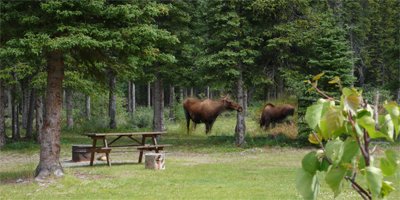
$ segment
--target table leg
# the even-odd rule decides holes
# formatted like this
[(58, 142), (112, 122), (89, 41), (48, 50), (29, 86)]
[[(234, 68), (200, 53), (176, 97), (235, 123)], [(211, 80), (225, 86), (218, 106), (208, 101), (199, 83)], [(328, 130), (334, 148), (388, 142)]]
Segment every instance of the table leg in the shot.
[[(111, 165), (109, 157), (109, 153), (106, 152), (105, 155), (106, 153), (106, 158), (108, 166), (112, 166)], [(108, 148), (108, 145), (106, 137), (104, 137), (103, 140), (103, 146), (107, 148)]]
[[(143, 154), (143, 150), (141, 149), (139, 153), (139, 156), (138, 163), (141, 163), (142, 162)], [(142, 146), (146, 146), (145, 145), (146, 136), (144, 135), (142, 135), (142, 139), (141, 144)]]
[(93, 140), (93, 142), (91, 152), (90, 166), (93, 166), (94, 157), (95, 157), (96, 146), (97, 138), (96, 137), (92, 138)]

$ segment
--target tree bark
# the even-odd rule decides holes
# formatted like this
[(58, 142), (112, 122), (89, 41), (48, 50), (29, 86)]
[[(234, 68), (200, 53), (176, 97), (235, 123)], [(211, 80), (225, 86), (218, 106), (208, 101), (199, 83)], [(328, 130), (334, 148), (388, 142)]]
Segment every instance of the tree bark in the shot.
[(211, 87), (207, 86), (206, 91), (206, 95), (209, 100), (210, 98), (210, 88)]
[(180, 103), (183, 102), (184, 96), (184, 91), (183, 87), (179, 87), (179, 101)]
[(127, 111), (130, 115), (132, 112), (132, 104), (131, 102), (132, 96), (131, 81), (128, 81), (128, 89), (127, 104)]
[(169, 120), (175, 120), (174, 103), (175, 105), (175, 87), (172, 85), (170, 85), (169, 90), (170, 90), (169, 103)]
[(132, 80), (131, 85), (132, 83), (131, 88), (132, 97), (131, 101), (132, 107), (132, 112), (135, 113), (136, 109), (136, 87), (134, 82)]
[(55, 50), (47, 54), (47, 74), (46, 105), (45, 117), (40, 139), (41, 146), (40, 151), (40, 162), (36, 169), (36, 179), (40, 180), (49, 176), (54, 175), (57, 177), (63, 176), (63, 169), (59, 161), (60, 155), (60, 145), (61, 123), (62, 97), (62, 84), (64, 77), (64, 61), (62, 52), (58, 50)]
[(245, 138), (246, 126), (245, 121), (246, 107), (247, 109), (246, 102), (246, 97), (247, 95), (244, 89), (243, 76), (240, 65), (239, 67), (240, 73), (239, 77), (237, 81), (237, 90), (238, 104), (240, 104), (243, 108), (242, 112), (238, 112), (237, 115), (237, 120), (235, 130), (235, 141), (236, 145), (240, 147), (244, 145), (245, 143)]
[(115, 129), (117, 127), (116, 118), (116, 97), (115, 93), (116, 87), (116, 75), (112, 72), (110, 72), (109, 75), (109, 113), (110, 121), (109, 126), (111, 129)]
[(86, 95), (85, 102), (85, 115), (87, 120), (90, 120), (91, 118), (91, 97), (88, 95)]
[(27, 116), (27, 121), (26, 138), (28, 139), (32, 139), (33, 137), (33, 121), (34, 117), (35, 97), (35, 90), (33, 89), (30, 90), (29, 100), (29, 104)]
[(12, 138), (15, 142), (16, 141), (20, 139), (19, 120), (18, 105), (16, 97), (16, 89), (15, 84), (14, 86), (12, 86), (11, 99), (11, 103), (12, 127)]
[(128, 107), (127, 105), (128, 109), (128, 113), (132, 114), (131, 115), (135, 112), (136, 108), (136, 100), (135, 89), (135, 85), (133, 81), (129, 81), (128, 84)]
[(38, 96), (36, 99), (36, 103), (35, 107), (36, 111), (36, 127), (37, 141), (41, 142), (41, 132), (43, 127), (44, 115), (43, 98), (42, 96)]
[(190, 89), (190, 97), (193, 97), (194, 95), (194, 90), (192, 86)]
[(22, 123), (22, 128), (27, 129), (28, 120), (28, 116), (30, 99), (30, 90), (28, 86), (28, 80), (26, 79), (21, 81), (20, 81), (22, 97), (21, 102), (22, 104), (21, 109), (22, 113), (21, 117)]
[(71, 89), (67, 89), (65, 93), (66, 109), (67, 127), (69, 129), (73, 128), (74, 124), (73, 115), (73, 93)]
[(2, 82), (0, 79), (0, 150), (6, 144), (5, 121), (5, 90)]
[(156, 131), (163, 131), (165, 130), (163, 117), (164, 113), (164, 100), (163, 81), (159, 78), (154, 82), (153, 97), (153, 107), (154, 111), (153, 120), (153, 130)]
[(150, 107), (151, 107), (151, 86), (150, 82), (148, 82), (147, 87), (147, 106)]

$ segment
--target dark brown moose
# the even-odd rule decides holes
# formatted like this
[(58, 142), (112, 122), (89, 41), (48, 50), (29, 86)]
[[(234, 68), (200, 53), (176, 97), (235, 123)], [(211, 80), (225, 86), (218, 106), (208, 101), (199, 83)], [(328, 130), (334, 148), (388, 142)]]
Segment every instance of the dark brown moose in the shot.
[(194, 121), (194, 129), (198, 123), (205, 123), (206, 129), (206, 134), (209, 133), (216, 119), (223, 111), (228, 110), (236, 110), (241, 113), (242, 107), (238, 104), (234, 102), (227, 97), (225, 97), (219, 100), (211, 100), (209, 99), (201, 100), (194, 98), (188, 98), (184, 100), (183, 105), (184, 110), (187, 124), (187, 133), (189, 133), (190, 120)]
[(290, 116), (294, 114), (294, 110), (295, 110), (294, 106), (287, 104), (279, 106), (276, 106), (270, 103), (266, 104), (262, 112), (260, 120), (260, 128), (261, 126), (264, 130), (268, 128), (269, 128), (270, 124), (275, 125), (275, 123), (277, 123), (281, 122), (288, 116)]

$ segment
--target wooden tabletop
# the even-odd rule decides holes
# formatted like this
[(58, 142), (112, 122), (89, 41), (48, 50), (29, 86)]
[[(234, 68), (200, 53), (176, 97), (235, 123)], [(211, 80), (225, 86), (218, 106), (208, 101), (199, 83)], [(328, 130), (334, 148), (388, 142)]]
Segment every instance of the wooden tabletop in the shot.
[(84, 135), (87, 135), (88, 137), (97, 136), (133, 136), (150, 135), (161, 135), (167, 133), (165, 132), (133, 132), (131, 133), (88, 133)]

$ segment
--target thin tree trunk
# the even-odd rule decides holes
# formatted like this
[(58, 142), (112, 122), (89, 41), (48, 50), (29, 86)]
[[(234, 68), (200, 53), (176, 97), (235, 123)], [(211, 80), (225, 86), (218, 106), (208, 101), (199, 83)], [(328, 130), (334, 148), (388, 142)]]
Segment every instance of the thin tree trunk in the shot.
[(22, 97), (21, 102), (22, 104), (21, 109), (22, 113), (21, 114), (22, 124), (22, 128), (27, 129), (28, 117), (30, 99), (30, 90), (28, 86), (28, 80), (24, 79), (26, 80), (20, 81)]
[(0, 81), (0, 150), (6, 144), (5, 121), (5, 89), (1, 80)]
[(11, 102), (11, 106), (12, 112), (11, 110), (12, 120), (12, 138), (15, 142), (16, 141), (20, 139), (19, 121), (18, 105), (16, 97), (16, 89), (15, 84), (12, 88), (12, 92), (11, 97), (12, 98)]
[[(398, 85), (397, 88), (398, 86), (397, 95), (397, 103), (400, 104), (400, 62), (398, 65)], [(400, 135), (399, 138), (400, 140)]]
[(66, 109), (67, 127), (69, 129), (73, 128), (74, 124), (73, 115), (73, 93), (71, 89), (67, 89), (65, 93)]
[(117, 127), (116, 118), (116, 97), (115, 93), (116, 85), (116, 77), (114, 73), (110, 71), (109, 76), (109, 113), (110, 121), (109, 126), (111, 129), (115, 129)]
[(131, 100), (132, 108), (132, 112), (135, 113), (136, 109), (136, 87), (134, 82), (132, 80), (131, 83), (131, 95), (132, 93)]
[(164, 113), (164, 98), (163, 83), (161, 79), (157, 79), (154, 84), (153, 97), (154, 101), (153, 102), (154, 115), (153, 116), (153, 130), (156, 131), (161, 131), (165, 130), (163, 117)]
[(245, 121), (246, 107), (246, 97), (247, 95), (244, 89), (243, 77), (242, 76), (241, 66), (239, 66), (240, 73), (239, 77), (237, 81), (237, 90), (238, 104), (240, 104), (243, 108), (242, 112), (238, 112), (237, 115), (237, 120), (235, 130), (235, 141), (236, 145), (240, 147), (244, 145), (245, 143), (245, 138), (246, 126)]
[(60, 163), (60, 145), (61, 123), (62, 97), (62, 84), (64, 77), (64, 63), (63, 56), (61, 51), (55, 50), (47, 54), (47, 80), (45, 117), (40, 139), (41, 146), (40, 153), (40, 162), (36, 169), (36, 179), (40, 180), (53, 174), (57, 177), (63, 176), (63, 169)]
[(211, 87), (207, 86), (206, 91), (206, 95), (209, 100), (210, 98), (210, 88)]
[(127, 104), (127, 112), (130, 114), (132, 114), (132, 102), (131, 104), (132, 96), (131, 81), (128, 81), (128, 89)]
[(192, 86), (190, 89), (190, 97), (193, 97), (194, 95), (194, 90)]
[(374, 109), (374, 118), (376, 123), (378, 124), (378, 115), (379, 107), (378, 109), (379, 104), (380, 94), (379, 90), (376, 91), (374, 102), (375, 100), (374, 104), (375, 102)]
[(179, 87), (179, 101), (180, 103), (183, 102), (184, 96), (184, 91), (183, 87)]
[(147, 84), (147, 106), (150, 107), (151, 107), (151, 85), (149, 81)]
[(174, 106), (175, 102), (175, 87), (172, 85), (170, 85), (169, 90), (170, 90), (169, 107), (169, 120), (174, 120), (175, 118)]
[(90, 120), (91, 118), (91, 97), (88, 95), (86, 95), (85, 102), (85, 115), (87, 120)]
[(27, 121), (26, 138), (31, 139), (33, 138), (33, 121), (34, 117), (35, 97), (35, 90), (33, 89), (30, 90), (29, 103), (28, 112)]
[(41, 133), (43, 126), (44, 111), (43, 102), (43, 98), (42, 96), (38, 96), (36, 99), (36, 127), (37, 141), (41, 142)]
[(136, 108), (135, 103), (136, 105), (135, 86), (135, 85), (133, 81), (129, 81), (128, 84), (128, 113), (132, 115), (135, 112)]

